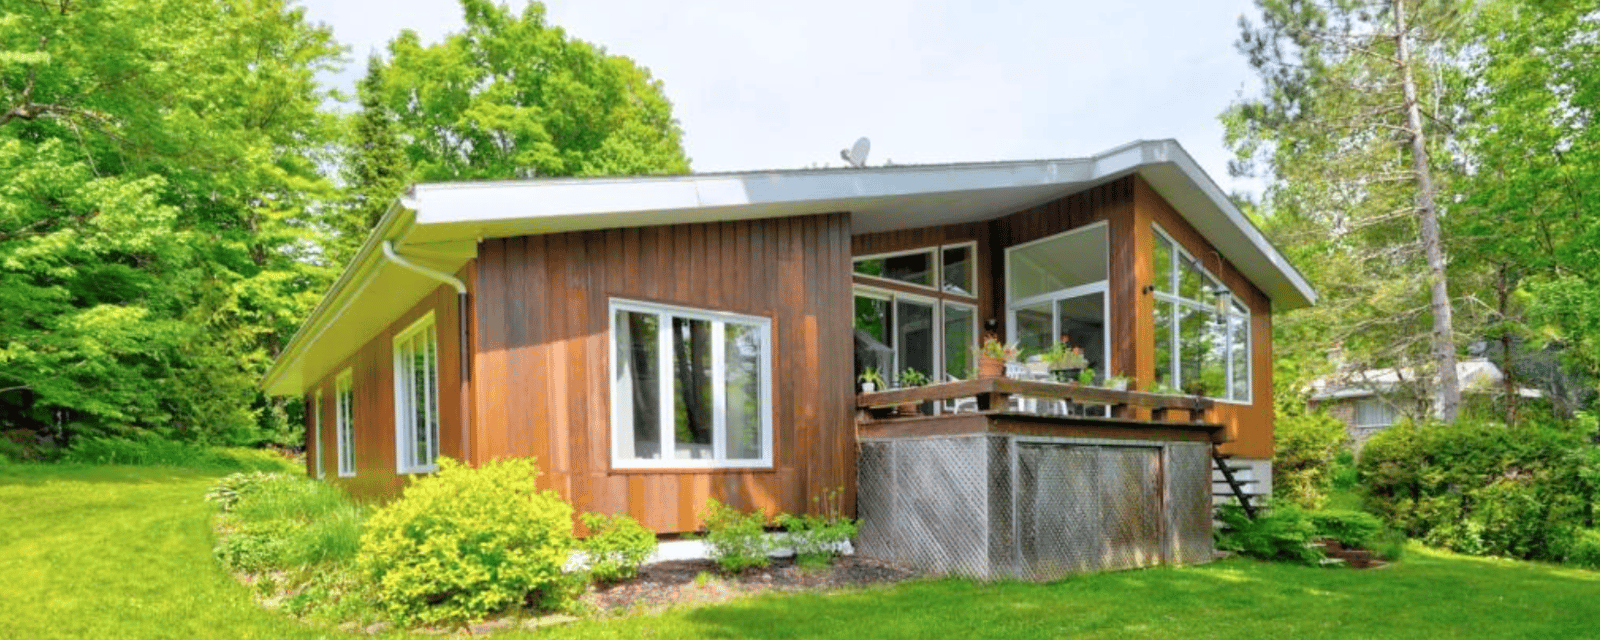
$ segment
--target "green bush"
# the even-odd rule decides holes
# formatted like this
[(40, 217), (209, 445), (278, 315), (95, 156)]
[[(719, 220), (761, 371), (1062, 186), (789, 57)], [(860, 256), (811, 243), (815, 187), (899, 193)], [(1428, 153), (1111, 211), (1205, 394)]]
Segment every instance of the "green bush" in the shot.
[(582, 543), (581, 547), (588, 560), (590, 574), (596, 581), (609, 582), (631, 578), (637, 575), (638, 568), (654, 553), (657, 547), (656, 535), (635, 519), (624, 515), (613, 515), (584, 513), (582, 519), (590, 534)]
[(797, 564), (809, 568), (827, 567), (841, 552), (841, 547), (858, 532), (858, 523), (840, 513), (840, 489), (832, 489), (813, 499), (824, 515), (799, 515), (780, 514), (776, 522), (788, 532), (788, 540), (794, 550)]
[(1238, 504), (1222, 504), (1217, 509), (1217, 517), (1225, 526), (1215, 534), (1218, 548), (1234, 551), (1246, 556), (1264, 560), (1283, 561), (1314, 565), (1323, 555), (1321, 551), (1309, 544), (1318, 534), (1310, 518), (1300, 509), (1291, 505), (1276, 507), (1251, 519)]
[(1600, 451), (1590, 442), (1585, 431), (1560, 424), (1528, 424), (1511, 430), (1498, 424), (1461, 421), (1454, 424), (1400, 424), (1376, 434), (1365, 448), (1358, 466), (1367, 492), (1366, 503), (1390, 525), (1428, 544), (1468, 554), (1560, 561), (1569, 545), (1572, 530), (1591, 527), (1600, 493)]
[(271, 471), (294, 472), (300, 468), (271, 451), (245, 448), (219, 448), (193, 443), (167, 439), (155, 434), (142, 432), (124, 437), (84, 437), (76, 439), (61, 455), (60, 462), (97, 465), (163, 466), (213, 471)]
[(1590, 529), (1577, 529), (1572, 531), (1572, 538), (1568, 545), (1565, 556), (1565, 562), (1590, 569), (1600, 569), (1600, 530)]
[(219, 538), (215, 553), (228, 567), (243, 571), (278, 570), (346, 563), (356, 558), (366, 510), (335, 486), (285, 474), (252, 472), (232, 474), (219, 480), (206, 495), (206, 499), (218, 503), (223, 512), (219, 519)]
[(1343, 423), (1323, 413), (1301, 414), (1285, 414), (1281, 412), (1276, 418), (1273, 469), (1273, 494), (1276, 501), (1282, 503), (1286, 502), (1308, 509), (1317, 509), (1324, 506), (1335, 467), (1335, 458), (1344, 449), (1347, 439)]
[(378, 510), (368, 521), (359, 552), (359, 566), (372, 581), (376, 603), (400, 624), (462, 624), (482, 619), (532, 597), (547, 605), (559, 599), (563, 584), (562, 568), (575, 545), (571, 508), (552, 492), (539, 490), (536, 481), (541, 472), (531, 459), (498, 460), (475, 469), (442, 457), (438, 474), (416, 479), (399, 498)]
[(1330, 538), (1338, 540), (1342, 545), (1348, 547), (1369, 548), (1373, 543), (1377, 535), (1383, 528), (1383, 524), (1376, 516), (1364, 512), (1345, 510), (1327, 510), (1307, 513), (1318, 538)]
[(1370, 548), (1382, 560), (1393, 562), (1403, 559), (1407, 540), (1403, 532), (1389, 527), (1384, 527), (1373, 537)]
[(712, 558), (723, 572), (732, 573), (755, 567), (764, 567), (770, 564), (770, 555), (774, 550), (774, 544), (765, 534), (766, 516), (764, 510), (759, 509), (750, 514), (744, 514), (711, 498), (708, 504), (710, 512), (703, 521), (706, 542), (709, 547)]

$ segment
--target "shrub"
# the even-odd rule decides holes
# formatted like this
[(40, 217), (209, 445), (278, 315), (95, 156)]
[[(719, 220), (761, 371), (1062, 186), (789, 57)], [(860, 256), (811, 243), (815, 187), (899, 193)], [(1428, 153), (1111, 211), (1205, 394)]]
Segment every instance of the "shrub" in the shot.
[(1217, 534), (1217, 547), (1258, 559), (1313, 564), (1323, 557), (1321, 551), (1309, 544), (1316, 536), (1316, 529), (1305, 513), (1292, 505), (1277, 507), (1268, 512), (1259, 513), (1255, 519), (1249, 518), (1240, 506), (1235, 504), (1223, 504), (1217, 508), (1217, 518), (1225, 525)]
[(825, 514), (821, 515), (799, 515), (779, 514), (777, 521), (788, 533), (788, 539), (796, 554), (796, 562), (804, 567), (817, 568), (828, 566), (841, 552), (840, 548), (858, 532), (858, 524), (854, 520), (844, 517), (839, 512), (839, 489), (831, 489), (813, 500)]
[(438, 474), (419, 478), (404, 490), (403, 496), (378, 510), (369, 520), (360, 544), (359, 565), (373, 582), (375, 602), (400, 624), (463, 624), (484, 618), (524, 600), (532, 594), (548, 605), (563, 580), (561, 570), (574, 546), (571, 508), (552, 492), (537, 488), (538, 467), (528, 459), (499, 460), (475, 469), (442, 457)]
[(1343, 423), (1323, 413), (1288, 415), (1280, 413), (1276, 420), (1273, 468), (1274, 483), (1273, 495), (1280, 502), (1287, 502), (1308, 509), (1319, 509), (1326, 503), (1328, 487), (1333, 476), (1336, 455), (1345, 447), (1346, 435)]
[(254, 472), (233, 474), (219, 480), (206, 495), (206, 499), (218, 503), (223, 511), (216, 554), (226, 565), (237, 570), (253, 571), (327, 565), (355, 559), (366, 509), (354, 502), (338, 487), (287, 474)]
[(1398, 561), (1403, 558), (1407, 540), (1404, 534), (1395, 528), (1384, 527), (1373, 537), (1370, 548), (1380, 559), (1392, 562)]
[(1377, 535), (1383, 528), (1382, 522), (1375, 516), (1364, 512), (1344, 510), (1324, 510), (1307, 514), (1318, 537), (1335, 539), (1347, 547), (1369, 548), (1373, 543)]
[(604, 583), (636, 577), (638, 568), (654, 553), (657, 547), (656, 536), (636, 520), (625, 515), (612, 515), (584, 513), (582, 519), (589, 532), (589, 536), (582, 544), (582, 549), (589, 561), (589, 573), (596, 580)]
[(712, 498), (708, 504), (710, 512), (703, 521), (706, 542), (710, 548), (710, 553), (722, 571), (729, 573), (741, 571), (748, 568), (768, 566), (774, 546), (764, 533), (766, 518), (764, 510), (759, 509), (750, 514), (744, 514)]
[(1572, 531), (1571, 537), (1565, 556), (1565, 562), (1590, 569), (1600, 569), (1600, 530), (1590, 529), (1577, 529)]

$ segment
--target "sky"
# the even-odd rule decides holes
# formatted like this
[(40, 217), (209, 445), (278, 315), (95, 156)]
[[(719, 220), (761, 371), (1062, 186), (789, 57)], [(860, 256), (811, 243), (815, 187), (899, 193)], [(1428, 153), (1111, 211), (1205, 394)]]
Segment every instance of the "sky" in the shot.
[[(1083, 157), (1138, 139), (1175, 138), (1225, 190), (1252, 190), (1249, 181), (1228, 178), (1220, 114), (1251, 81), (1250, 68), (1234, 47), (1240, 15), (1255, 12), (1249, 0), (1152, 0), (1130, 3), (1064, 1), (826, 0), (763, 2), (756, 0), (551, 0), (546, 2), (548, 22), (650, 69), (673, 104), (695, 172), (842, 166), (839, 152), (863, 135), (872, 141), (868, 165)], [(405, 28), (431, 43), (464, 26), (456, 0), (301, 0), (310, 21), (329, 24), (338, 40), (350, 47), (351, 68), (328, 80), (348, 90), (363, 72), (365, 58)], [(525, 0), (509, 0), (519, 12)]]

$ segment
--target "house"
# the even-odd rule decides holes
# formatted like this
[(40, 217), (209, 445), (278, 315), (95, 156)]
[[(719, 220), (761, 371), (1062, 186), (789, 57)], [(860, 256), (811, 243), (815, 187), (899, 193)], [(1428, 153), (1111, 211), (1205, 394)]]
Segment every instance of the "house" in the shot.
[[(1354, 449), (1358, 452), (1372, 435), (1398, 422), (1401, 417), (1417, 418), (1429, 414), (1430, 380), (1418, 376), (1410, 367), (1398, 367), (1352, 371), (1315, 380), (1310, 385), (1310, 404), (1313, 409), (1322, 409), (1346, 424), (1346, 431)], [(1464, 399), (1491, 397), (1505, 392), (1505, 377), (1500, 368), (1486, 358), (1472, 357), (1457, 361), (1457, 380)], [(1518, 396), (1527, 399), (1540, 399), (1545, 395), (1538, 389), (1523, 387), (1518, 389)]]
[[(843, 488), (844, 508), (863, 517), (862, 549), (937, 568), (934, 558), (983, 553), (984, 561), (947, 569), (982, 576), (1061, 570), (1047, 547), (1083, 538), (1098, 545), (1119, 533), (1059, 526), (1084, 514), (1128, 504), (1137, 549), (1107, 548), (1087, 568), (1208, 559), (1211, 447), (1266, 477), (1272, 454), (1271, 313), (1312, 304), (1313, 290), (1174, 141), (1139, 141), (1086, 158), (621, 178), (547, 179), (417, 185), (391, 209), (262, 380), (268, 393), (307, 399), (309, 472), (368, 496), (393, 495), (409, 475), (431, 472), (440, 454), (477, 463), (504, 456), (535, 456), (547, 485), (581, 510), (631, 514), (662, 535), (696, 530), (708, 497), (743, 508), (803, 513), (827, 489)], [(1133, 377), (1135, 389), (1182, 388), (1198, 397), (1121, 392), (1027, 380), (973, 380), (973, 350), (987, 330), (1037, 350), (1063, 336), (1088, 349), (1091, 368)], [(854, 382), (864, 361), (927, 372), (935, 385), (860, 395)], [(915, 393), (925, 415), (892, 419), (874, 408), (899, 394)], [(912, 529), (962, 519), (978, 523), (954, 537)], [(1056, 490), (1059, 485), (1093, 469), (1080, 501)], [(1044, 540), (1017, 527), (1025, 525), (1057, 537), (1028, 549), (1002, 540)], [(988, 490), (999, 476), (1024, 494)]]

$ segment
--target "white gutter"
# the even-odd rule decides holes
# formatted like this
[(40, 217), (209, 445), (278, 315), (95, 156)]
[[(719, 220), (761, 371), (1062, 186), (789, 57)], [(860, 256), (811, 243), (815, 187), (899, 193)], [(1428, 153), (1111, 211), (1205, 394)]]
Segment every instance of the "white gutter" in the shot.
[(460, 280), (452, 275), (416, 264), (395, 252), (391, 241), (385, 240), (381, 246), (384, 256), (390, 261), (397, 265), (438, 281), (451, 285), (459, 295), (465, 296), (468, 292), (466, 285)]

